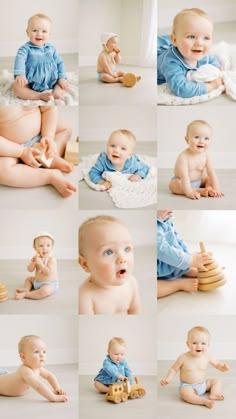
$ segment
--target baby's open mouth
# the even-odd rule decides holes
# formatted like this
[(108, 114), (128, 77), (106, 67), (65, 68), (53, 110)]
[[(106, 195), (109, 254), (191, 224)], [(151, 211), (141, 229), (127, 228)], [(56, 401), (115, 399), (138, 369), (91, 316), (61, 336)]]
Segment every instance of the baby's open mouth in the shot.
[(113, 158), (119, 158), (119, 156), (117, 155), (112, 155)]
[(196, 350), (196, 352), (200, 353), (201, 352), (203, 351), (201, 350)]
[(125, 275), (127, 271), (126, 269), (120, 269), (120, 270), (116, 272), (116, 276), (119, 278), (122, 278), (124, 275), (125, 277)]

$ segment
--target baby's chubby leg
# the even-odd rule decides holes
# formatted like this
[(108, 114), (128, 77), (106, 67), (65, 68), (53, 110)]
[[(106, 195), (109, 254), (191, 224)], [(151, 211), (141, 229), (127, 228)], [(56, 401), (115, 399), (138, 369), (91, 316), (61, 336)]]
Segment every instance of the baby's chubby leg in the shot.
[(52, 93), (48, 92), (38, 92), (33, 90), (27, 85), (22, 86), (16, 81), (15, 81), (13, 86), (13, 90), (16, 96), (24, 100), (42, 100), (46, 102), (50, 101), (52, 98)]
[(207, 382), (207, 391), (210, 391), (210, 396), (208, 397), (212, 400), (224, 400), (224, 396), (221, 391), (221, 384), (220, 380), (216, 379), (208, 379)]
[(123, 76), (118, 76), (118, 73), (116, 73), (113, 75), (111, 75), (107, 73), (102, 73), (101, 75), (101, 79), (103, 82), (110, 83), (114, 83), (121, 82), (122, 84), (123, 80)]
[(53, 294), (54, 294), (54, 290), (52, 286), (48, 285), (45, 285), (40, 288), (35, 290), (25, 292), (25, 296), (22, 298), (26, 298), (35, 300), (44, 298), (49, 296)]
[(99, 391), (103, 393), (107, 393), (109, 390), (109, 386), (105, 385), (99, 381), (94, 381), (94, 387)]
[(164, 280), (158, 279), (157, 282), (157, 298), (161, 298), (175, 293), (179, 291), (183, 291), (192, 293), (193, 292), (197, 292), (198, 288), (198, 280), (195, 275), (194, 277), (186, 278), (180, 278), (172, 280)]
[(27, 293), (33, 288), (33, 285), (35, 277), (27, 277), (24, 284), (24, 288), (17, 288), (15, 294), (15, 299), (18, 300), (25, 298)]
[(206, 399), (201, 397), (196, 394), (193, 388), (189, 387), (184, 387), (180, 389), (180, 394), (183, 400), (191, 404), (198, 405), (203, 405), (209, 408), (212, 408), (214, 404), (214, 401), (212, 400)]

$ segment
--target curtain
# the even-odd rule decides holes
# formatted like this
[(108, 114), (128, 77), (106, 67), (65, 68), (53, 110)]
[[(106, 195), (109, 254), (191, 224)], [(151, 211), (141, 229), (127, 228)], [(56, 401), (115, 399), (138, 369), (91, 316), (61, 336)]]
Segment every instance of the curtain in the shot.
[(141, 30), (140, 57), (140, 65), (154, 67), (156, 67), (157, 47), (156, 43), (157, 37), (157, 0), (143, 0), (143, 8)]

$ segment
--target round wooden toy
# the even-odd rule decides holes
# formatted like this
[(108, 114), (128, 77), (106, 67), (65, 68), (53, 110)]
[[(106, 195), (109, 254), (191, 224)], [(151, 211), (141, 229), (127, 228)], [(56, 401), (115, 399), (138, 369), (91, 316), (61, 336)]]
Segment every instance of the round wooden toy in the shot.
[(123, 85), (126, 87), (133, 87), (135, 85), (137, 81), (137, 76), (136, 78), (135, 74), (131, 73), (126, 73), (125, 75), (124, 73), (123, 80)]
[[(207, 271), (203, 271), (199, 270), (198, 273), (198, 290), (203, 291), (207, 291), (212, 290), (218, 288), (222, 286), (226, 283), (226, 279), (222, 270), (216, 261), (212, 261), (214, 262), (204, 265), (208, 270)], [(205, 246), (203, 242), (200, 242), (200, 248), (202, 253), (206, 252)]]
[(0, 283), (0, 302), (3, 302), (7, 300), (8, 298), (8, 292), (5, 285), (2, 283)]

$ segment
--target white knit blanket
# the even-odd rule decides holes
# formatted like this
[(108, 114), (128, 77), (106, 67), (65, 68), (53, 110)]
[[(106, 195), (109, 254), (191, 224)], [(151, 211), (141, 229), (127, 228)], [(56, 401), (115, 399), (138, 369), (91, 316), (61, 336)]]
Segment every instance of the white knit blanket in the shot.
[(0, 105), (11, 105), (40, 106), (44, 105), (49, 106), (57, 105), (58, 106), (66, 106), (64, 105), (74, 106), (78, 105), (78, 76), (75, 72), (71, 72), (67, 73), (68, 81), (69, 86), (67, 91), (63, 95), (63, 100), (50, 100), (49, 102), (45, 102), (41, 100), (24, 100), (17, 98), (13, 92), (12, 88), (14, 80), (14, 75), (7, 70), (0, 70)]
[[(183, 98), (175, 96), (170, 90), (166, 83), (157, 87), (158, 89), (157, 104), (166, 105), (189, 105), (203, 102), (208, 101), (217, 97), (222, 94), (225, 89), (227, 95), (231, 97), (234, 100), (236, 100), (236, 45), (226, 43), (223, 41), (215, 45), (214, 45), (211, 51), (212, 54), (218, 57), (220, 63), (224, 70), (220, 74), (224, 81), (224, 86), (220, 86), (220, 87), (207, 94), (190, 98)], [(200, 69), (194, 73), (199, 73), (199, 81), (209, 81), (207, 73), (205, 79), (201, 73)]]
[[(132, 182), (128, 180), (129, 174), (123, 174), (120, 172), (103, 172), (103, 178), (111, 182), (113, 186), (107, 191), (116, 207), (121, 208), (138, 208), (154, 204), (157, 202), (157, 176), (156, 159), (148, 156), (139, 155), (139, 159), (151, 167), (146, 178), (138, 182)], [(97, 160), (98, 154), (97, 154), (84, 157), (79, 165), (79, 180), (84, 180), (93, 189), (100, 191), (104, 191), (103, 185), (94, 184), (90, 179), (88, 173)]]

